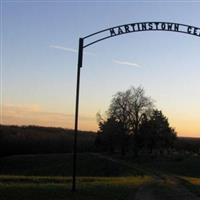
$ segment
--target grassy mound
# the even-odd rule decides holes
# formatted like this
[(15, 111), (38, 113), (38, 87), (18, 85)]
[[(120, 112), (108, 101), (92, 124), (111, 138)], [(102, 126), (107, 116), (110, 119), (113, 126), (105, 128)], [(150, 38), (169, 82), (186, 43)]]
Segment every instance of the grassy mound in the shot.
[[(45, 154), (43, 155), (20, 155), (5, 157), (0, 159), (0, 174), (5, 175), (12, 175), (35, 176), (72, 176), (72, 154)], [(97, 156), (97, 154), (84, 153), (78, 155), (77, 160), (77, 176), (124, 176), (133, 175), (131, 176), (139, 175), (143, 175), (138, 169), (134, 169), (130, 166), (125, 165), (122, 163), (117, 163), (112, 160)]]
[(166, 174), (170, 174), (179, 176), (183, 176), (196, 177), (200, 178), (200, 156), (188, 156), (190, 155), (182, 157), (177, 157), (177, 159), (170, 159), (158, 160), (154, 160), (146, 162), (143, 162), (141, 165), (147, 169), (151, 169), (155, 172), (158, 171), (161, 173)]

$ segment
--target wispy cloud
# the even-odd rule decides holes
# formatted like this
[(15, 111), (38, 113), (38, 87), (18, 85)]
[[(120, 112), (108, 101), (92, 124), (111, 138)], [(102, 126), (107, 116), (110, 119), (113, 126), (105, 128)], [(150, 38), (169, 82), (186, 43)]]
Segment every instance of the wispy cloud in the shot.
[(113, 62), (120, 65), (126, 65), (135, 67), (139, 68), (142, 66), (136, 63), (125, 61), (118, 60), (114, 59)]
[(70, 48), (62, 47), (64, 46), (53, 45), (49, 45), (50, 48), (53, 48), (65, 51), (76, 53), (78, 52), (77, 49)]
[[(53, 48), (65, 51), (74, 53), (78, 53), (78, 50), (77, 49), (65, 47), (57, 45), (49, 45), (50, 48)], [(96, 55), (94, 53), (90, 52), (85, 52), (85, 51), (83, 52), (87, 55)]]
[[(74, 124), (74, 114), (70, 113), (69, 114), (61, 113), (49, 112), (43, 111), (40, 105), (35, 104), (25, 105), (20, 105), (9, 104), (5, 105), (1, 105), (2, 107), (2, 124), (26, 125), (36, 125), (47, 126), (62, 127), (73, 128)], [(80, 115), (80, 128), (83, 130), (97, 130), (96, 118), (93, 116), (85, 114), (86, 115)]]

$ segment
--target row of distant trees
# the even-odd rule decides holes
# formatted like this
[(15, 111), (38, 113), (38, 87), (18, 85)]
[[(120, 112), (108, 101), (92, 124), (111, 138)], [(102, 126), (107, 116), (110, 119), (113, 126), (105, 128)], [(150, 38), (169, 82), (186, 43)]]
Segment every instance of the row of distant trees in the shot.
[[(58, 153), (71, 153), (73, 148), (74, 134), (74, 130), (59, 128), (48, 127), (32, 126), (10, 126), (0, 125), (0, 156), (3, 156), (17, 154), (35, 154)], [(78, 140), (78, 152), (82, 152), (95, 151), (95, 146), (94, 144), (96, 136), (94, 132), (79, 131)]]
[(111, 103), (105, 117), (103, 117), (99, 112), (97, 115), (99, 127), (98, 135), (96, 139), (96, 144), (100, 150), (104, 151), (108, 151), (111, 153), (118, 151), (120, 151), (122, 155), (125, 155), (127, 151), (133, 151), (136, 157), (141, 150), (151, 153), (156, 149), (160, 152), (168, 151), (173, 148), (173, 145), (177, 137), (175, 130), (170, 126), (167, 117), (159, 110), (155, 109), (154, 101), (150, 97), (146, 96), (143, 88), (139, 87), (133, 87), (123, 92), (117, 92), (112, 99)]

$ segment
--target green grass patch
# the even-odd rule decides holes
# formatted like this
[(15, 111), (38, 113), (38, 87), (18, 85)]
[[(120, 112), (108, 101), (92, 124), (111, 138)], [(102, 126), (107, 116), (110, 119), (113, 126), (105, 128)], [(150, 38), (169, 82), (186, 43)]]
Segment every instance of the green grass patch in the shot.
[[(147, 182), (153, 179), (149, 176), (135, 176), (133, 177), (77, 177), (77, 183), (102, 183), (120, 185), (126, 184), (135, 185), (139, 185), (143, 183), (143, 182)], [(70, 177), (56, 177), (30, 176), (17, 176), (1, 175), (0, 178), (0, 183), (25, 183), (38, 183), (42, 184), (47, 183), (64, 183), (68, 184), (72, 182), (72, 178)]]
[(181, 180), (183, 185), (188, 188), (191, 192), (195, 193), (199, 198), (200, 196), (200, 178), (190, 177), (180, 177)]
[(194, 185), (200, 186), (200, 178), (190, 177), (182, 177), (183, 179)]
[(11, 177), (1, 176), (0, 180), (4, 180), (7, 178), (12, 179), (13, 183), (0, 183), (0, 200), (9, 200), (13, 199), (18, 200), (62, 200), (62, 199), (69, 200), (98, 200), (102, 199), (109, 200), (119, 200), (128, 199), (128, 197), (134, 195), (138, 187), (142, 184), (149, 182), (152, 178), (147, 176), (143, 177), (121, 177), (117, 178), (99, 177), (79, 177), (77, 180), (77, 192), (75, 193), (71, 192), (71, 182), (69, 178), (59, 178), (66, 183), (41, 183), (46, 177), (37, 177), (40, 182), (36, 183), (29, 183), (23, 184), (25, 183), (13, 182), (20, 178), (23, 179), (28, 178), (29, 182), (31, 179), (34, 181), (36, 177), (15, 177)]

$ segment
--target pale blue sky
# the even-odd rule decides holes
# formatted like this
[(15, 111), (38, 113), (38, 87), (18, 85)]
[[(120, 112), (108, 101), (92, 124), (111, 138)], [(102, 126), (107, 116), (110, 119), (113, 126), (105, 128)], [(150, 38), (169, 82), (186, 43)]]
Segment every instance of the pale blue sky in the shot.
[[(8, 1), (2, 1), (2, 19), (3, 23), (1, 28), (2, 40), (2, 53), (3, 89), (2, 93), (4, 110), (3, 115), (3, 123), (11, 123), (26, 124), (32, 122), (36, 124), (73, 127), (74, 104), (75, 96), (77, 55), (75, 51), (78, 46), (78, 38), (100, 30), (106, 28), (127, 23), (147, 21), (166, 21), (182, 23), (200, 27), (200, 1), (193, 2), (173, 1), (154, 2), (148, 1), (133, 2), (129, 1), (108, 2), (104, 1), (70, 1)], [(155, 99), (157, 107), (163, 110), (180, 135), (200, 136), (200, 127), (199, 123), (200, 115), (200, 93), (199, 89), (200, 61), (199, 57), (200, 45), (200, 38), (178, 33), (166, 32), (142, 32), (128, 34), (103, 41), (85, 49), (89, 54), (85, 54), (81, 77), (80, 116), (80, 129), (94, 129), (96, 125), (95, 115), (97, 111), (103, 112), (107, 109), (113, 94), (120, 90), (128, 89), (131, 85), (136, 86), (142, 85), (146, 91), (147, 95)], [(116, 64), (115, 60), (135, 63), (141, 67)], [(48, 121), (49, 112), (52, 118)], [(52, 113), (56, 114), (55, 120)]]

